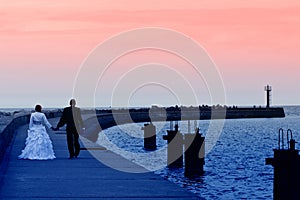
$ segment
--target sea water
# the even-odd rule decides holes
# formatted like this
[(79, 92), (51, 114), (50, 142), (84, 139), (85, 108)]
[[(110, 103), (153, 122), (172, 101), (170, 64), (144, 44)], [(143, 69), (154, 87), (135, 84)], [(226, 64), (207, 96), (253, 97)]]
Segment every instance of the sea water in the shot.
[[(186, 178), (184, 175), (184, 169), (171, 170), (166, 167), (167, 153), (167, 143), (162, 137), (170, 127), (170, 122), (158, 122), (154, 123), (157, 131), (157, 151), (146, 151), (143, 147), (143, 132), (141, 129), (145, 123), (133, 124), (127, 124), (113, 127), (103, 131), (99, 135), (98, 143), (134, 162), (187, 189), (206, 199), (272, 199), (273, 193), (273, 166), (265, 164), (265, 158), (273, 157), (273, 149), (278, 147), (278, 132), (279, 128), (283, 128), (284, 130), (291, 129), (295, 140), (300, 142), (300, 107), (285, 107), (286, 118), (239, 119), (230, 119), (218, 122), (222, 125), (222, 128), (219, 137), (211, 137), (208, 132), (211, 121), (207, 120), (196, 121), (196, 125), (200, 128), (200, 132), (206, 137), (206, 152), (204, 169), (205, 171), (204, 175), (196, 178)], [(187, 120), (178, 123), (181, 133), (187, 133), (189, 129)], [(190, 122), (191, 127), (190, 130), (193, 130), (194, 122)], [(299, 143), (296, 143), (296, 149), (300, 149)]]

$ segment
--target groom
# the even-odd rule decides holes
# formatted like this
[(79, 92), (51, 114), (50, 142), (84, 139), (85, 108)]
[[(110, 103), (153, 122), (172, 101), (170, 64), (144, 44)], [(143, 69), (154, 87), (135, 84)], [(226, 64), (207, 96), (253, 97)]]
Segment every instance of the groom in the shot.
[(83, 121), (81, 116), (81, 112), (79, 108), (75, 107), (76, 103), (75, 99), (71, 99), (70, 102), (70, 106), (65, 108), (64, 107), (63, 113), (57, 125), (56, 130), (58, 130), (58, 129), (66, 124), (67, 141), (68, 145), (69, 155), (70, 155), (69, 159), (77, 158), (79, 154), (80, 150), (80, 145), (78, 140), (79, 138), (79, 132), (84, 129), (84, 126)]

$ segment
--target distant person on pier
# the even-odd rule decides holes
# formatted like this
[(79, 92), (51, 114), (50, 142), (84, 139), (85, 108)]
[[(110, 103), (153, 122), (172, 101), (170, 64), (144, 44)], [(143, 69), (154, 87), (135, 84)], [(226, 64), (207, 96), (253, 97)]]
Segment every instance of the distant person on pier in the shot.
[(67, 141), (69, 153), (69, 159), (77, 158), (80, 152), (79, 135), (80, 132), (84, 130), (84, 126), (81, 114), (81, 112), (80, 108), (74, 106), (76, 105), (76, 99), (71, 99), (69, 103), (71, 103), (69, 107), (64, 108), (63, 113), (59, 121), (55, 130), (59, 130), (58, 129), (66, 124)]
[(42, 113), (42, 106), (40, 105), (36, 105), (35, 108), (35, 112), (31, 114), (30, 118), (28, 134), (25, 145), (26, 144), (25, 148), (22, 151), (21, 155), (18, 156), (19, 159), (40, 160), (45, 160), (52, 159), (56, 158), (54, 154), (52, 143), (48, 134), (46, 130), (45, 125), (49, 128), (54, 129), (50, 123), (48, 121), (44, 113)]

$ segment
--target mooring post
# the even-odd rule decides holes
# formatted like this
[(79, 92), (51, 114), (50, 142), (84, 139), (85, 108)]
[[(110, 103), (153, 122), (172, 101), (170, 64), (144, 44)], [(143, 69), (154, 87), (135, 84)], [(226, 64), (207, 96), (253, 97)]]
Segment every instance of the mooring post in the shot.
[(178, 168), (183, 167), (183, 136), (178, 129), (178, 125), (176, 123), (175, 128), (175, 130), (167, 130), (167, 135), (164, 135), (162, 139), (167, 140), (168, 145), (167, 148), (167, 164), (169, 168)]
[(151, 123), (149, 124), (145, 124), (143, 125), (145, 126), (140, 129), (144, 130), (144, 148), (147, 150), (155, 150), (157, 146), (156, 145), (156, 127)]
[(184, 140), (185, 150), (184, 155), (185, 167), (185, 171), (184, 173), (187, 177), (203, 175), (204, 171), (203, 167), (205, 163), (205, 137), (204, 137), (199, 133), (199, 129), (197, 128), (195, 134), (187, 133), (189, 134), (184, 134)]
[[(291, 135), (291, 139), (286, 141), (290, 143), (287, 149), (280, 148), (280, 141), (279, 142), (278, 149), (274, 149), (274, 158), (266, 158), (266, 165), (272, 165), (274, 168), (274, 176), (273, 195), (273, 199), (278, 200), (284, 199), (289, 200), (299, 199), (300, 195), (300, 161), (299, 150), (295, 150), (295, 141), (292, 137), (292, 132), (288, 129), (287, 136), (290, 131)], [(280, 134), (284, 135), (280, 128), (278, 139), (280, 139)]]

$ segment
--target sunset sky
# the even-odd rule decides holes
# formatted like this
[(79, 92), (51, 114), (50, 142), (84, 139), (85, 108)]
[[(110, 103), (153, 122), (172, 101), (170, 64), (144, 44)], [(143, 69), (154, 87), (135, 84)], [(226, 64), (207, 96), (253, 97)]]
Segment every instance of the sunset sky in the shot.
[[(272, 85), (272, 105), (299, 105), (300, 99), (300, 0), (194, 0), (153, 0), (149, 1), (133, 0), (91, 0), (87, 1), (75, 0), (71, 1), (7, 0), (0, 0), (0, 65), (1, 69), (0, 80), (0, 90), (1, 96), (0, 107), (33, 107), (36, 103), (40, 103), (45, 107), (61, 107), (66, 105), (73, 94), (74, 82), (82, 64), (89, 54), (99, 45), (113, 36), (134, 29), (148, 27), (156, 27), (173, 30), (181, 33), (194, 40), (204, 48), (216, 65), (224, 84), (227, 104), (247, 106), (258, 105), (265, 105), (265, 97), (264, 86), (268, 84)], [(136, 64), (163, 63), (182, 71), (186, 63), (166, 52), (144, 51), (123, 58), (114, 63), (108, 77), (101, 80), (103, 85), (113, 83), (112, 79), (123, 76), (117, 72), (133, 69)], [(149, 106), (149, 104), (174, 104), (177, 100), (169, 96), (167, 90), (152, 85), (136, 92), (131, 99), (124, 99), (126, 105), (129, 101), (129, 106)], [(109, 91), (96, 91), (96, 106), (111, 106)], [(196, 86), (196, 91), (201, 104), (209, 104), (209, 94), (201, 91), (202, 86)], [(185, 78), (193, 80), (193, 74), (186, 70)], [(199, 85), (204, 84), (203, 80), (199, 80)], [(106, 88), (114, 88), (114, 84)], [(135, 59), (141, 59), (136, 63)], [(95, 86), (95, 90), (100, 87)]]

